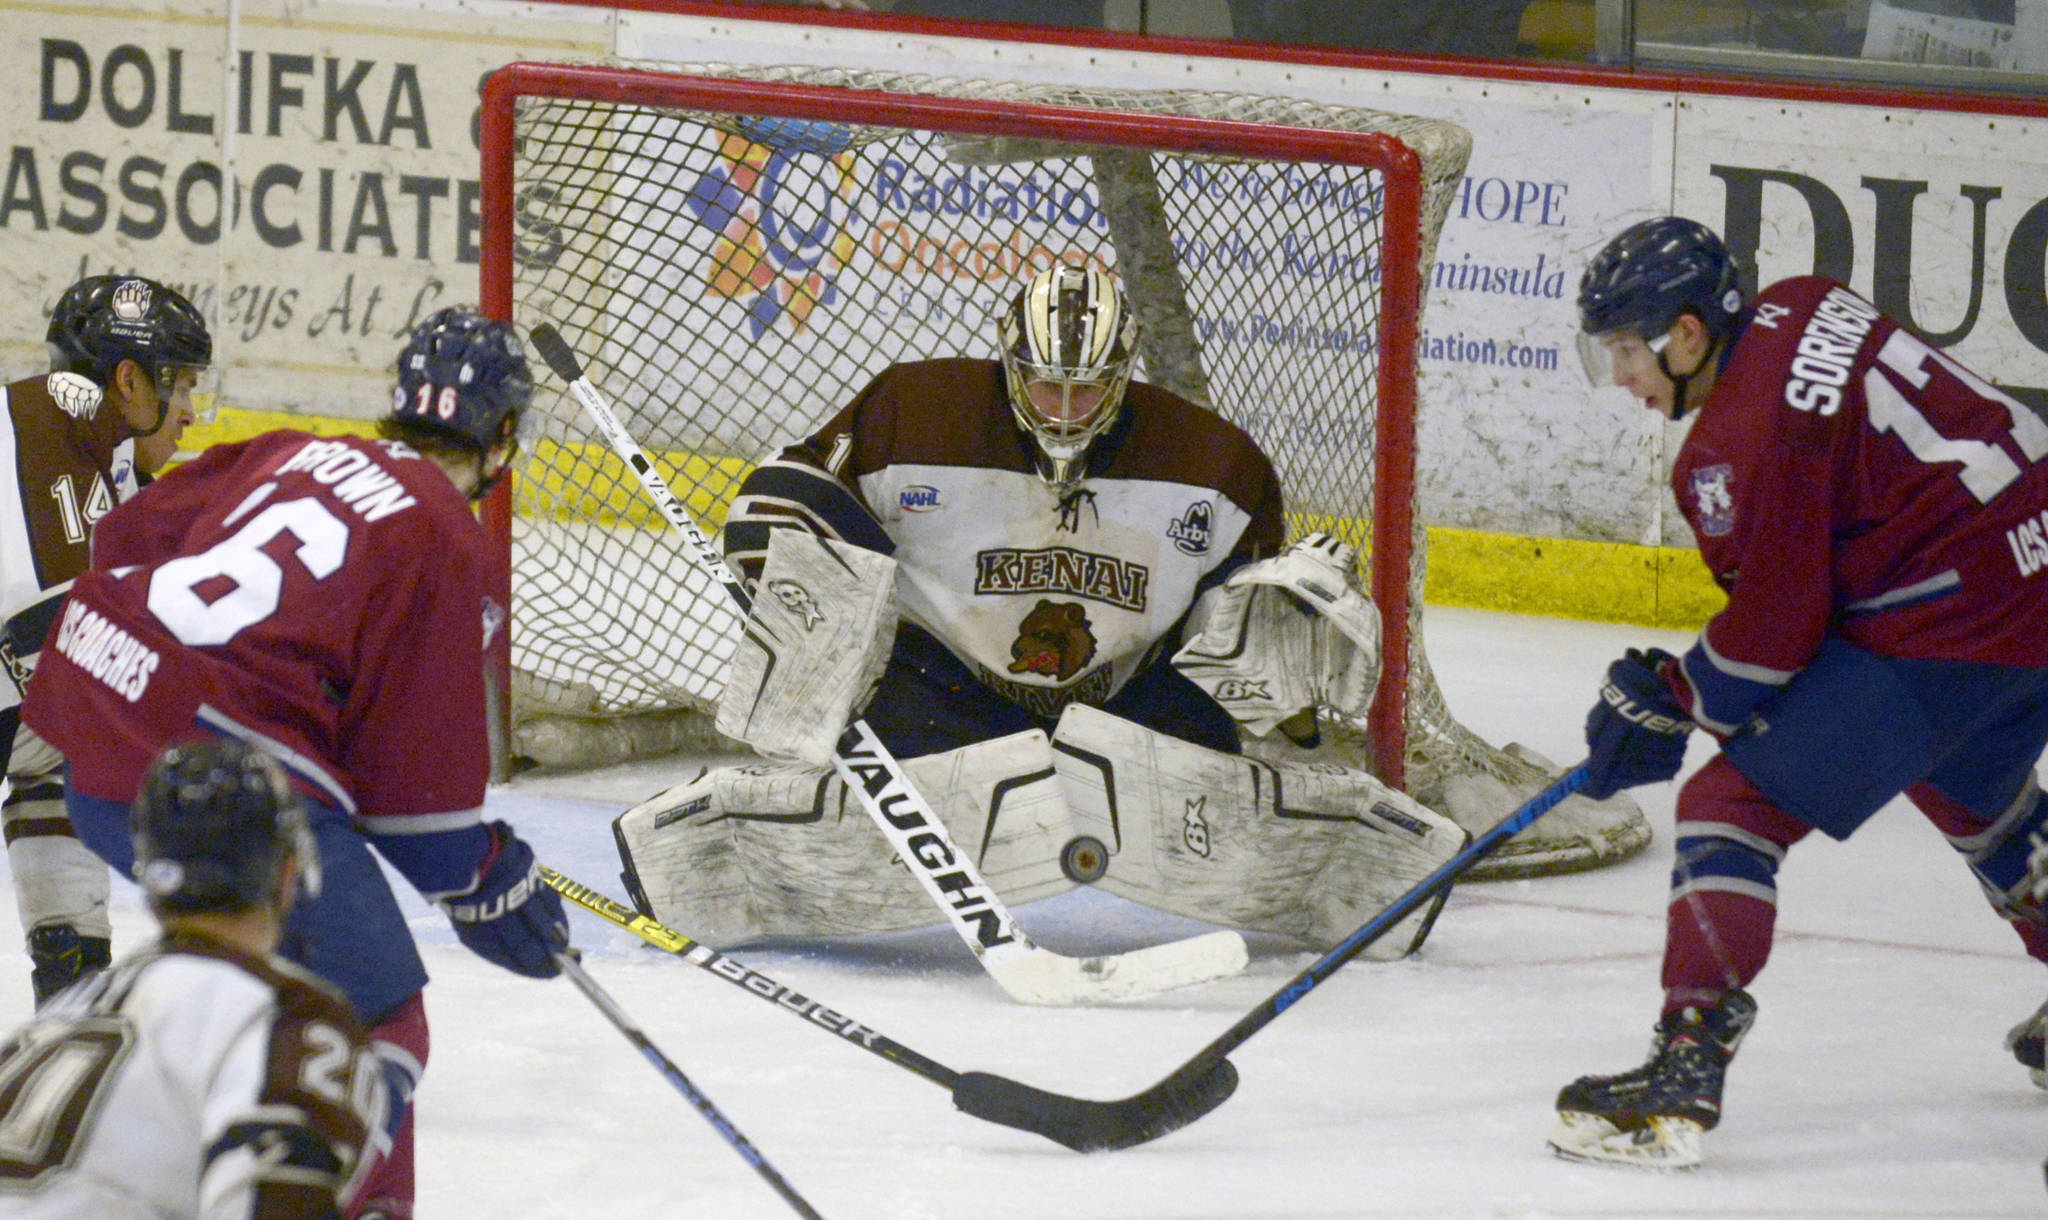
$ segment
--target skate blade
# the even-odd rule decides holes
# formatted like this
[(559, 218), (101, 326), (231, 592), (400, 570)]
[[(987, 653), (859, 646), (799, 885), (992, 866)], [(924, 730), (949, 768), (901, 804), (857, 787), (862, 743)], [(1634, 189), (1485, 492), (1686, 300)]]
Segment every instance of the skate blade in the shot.
[(1592, 1114), (1564, 1112), (1559, 1114), (1559, 1123), (1549, 1139), (1549, 1146), (1559, 1158), (1584, 1163), (1606, 1164), (1657, 1171), (1677, 1171), (1697, 1168), (1701, 1162), (1701, 1139), (1704, 1129), (1694, 1120), (1671, 1117), (1651, 1117), (1643, 1126), (1623, 1131), (1606, 1118)]

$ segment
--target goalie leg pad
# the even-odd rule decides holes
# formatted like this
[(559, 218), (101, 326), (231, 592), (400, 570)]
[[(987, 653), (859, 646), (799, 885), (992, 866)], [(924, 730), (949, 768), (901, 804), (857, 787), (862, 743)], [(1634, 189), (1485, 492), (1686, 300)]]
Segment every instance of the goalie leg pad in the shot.
[[(836, 775), (830, 769), (768, 763), (718, 768), (671, 788), (621, 815), (613, 825), (629, 889), (643, 911), (714, 948), (725, 949), (768, 937), (818, 937), (888, 931), (933, 925), (940, 913)], [(938, 813), (957, 849), (967, 854), (1006, 902), (1019, 904), (1074, 888), (1059, 870), (1058, 855), (1071, 833), (1046, 736), (1035, 730), (905, 762), (909, 777)]]
[[(1544, 817), (1504, 843), (1465, 875), (1465, 881), (1507, 880), (1598, 869), (1630, 858), (1648, 847), (1652, 831), (1639, 805), (1625, 792), (1596, 802), (1579, 794), (1569, 797)], [(1408, 765), (1408, 787), (1416, 798), (1477, 835), (1484, 833), (1562, 774), (1563, 768), (1520, 743), (1511, 743), (1499, 752), (1457, 752), (1419, 762), (1412, 754)]]
[(772, 530), (758, 589), (720, 699), (715, 725), (719, 732), (749, 744), (766, 756), (818, 765), (830, 763), (840, 731), (871, 695), (888, 659), (896, 625), (895, 559), (872, 551), (789, 528)]
[[(1231, 927), (1291, 936), (1323, 951), (1334, 946), (1461, 850), (1470, 840), (1464, 830), (1358, 770), (1324, 765), (1274, 764), (1208, 750), (1078, 704), (1067, 709), (1054, 736), (1054, 757), (1077, 831), (1097, 838), (1111, 850), (1107, 871), (1096, 884), (1106, 891), (1155, 908)], [(1365, 953), (1383, 961), (1404, 956), (1422, 945), (1442, 895), (1404, 920)]]

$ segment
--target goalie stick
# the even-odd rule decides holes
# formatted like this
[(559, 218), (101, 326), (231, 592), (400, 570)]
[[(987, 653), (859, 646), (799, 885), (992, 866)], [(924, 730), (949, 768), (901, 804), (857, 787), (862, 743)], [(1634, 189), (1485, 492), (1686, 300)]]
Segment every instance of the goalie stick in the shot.
[(584, 971), (574, 953), (559, 951), (552, 955), (558, 967), (662, 1074), (765, 1181), (805, 1220), (823, 1220), (822, 1216), (788, 1183), (760, 1152), (652, 1041), (605, 990)]
[[(834, 769), (990, 976), (1014, 999), (1031, 1004), (1062, 1005), (1131, 999), (1240, 973), (1250, 960), (1243, 938), (1234, 932), (1216, 932), (1115, 955), (1073, 959), (1034, 944), (968, 857), (954, 846), (942, 822), (864, 719), (855, 718), (842, 733), (834, 759)], [(578, 357), (552, 325), (535, 325), (530, 338), (542, 358), (572, 392), (615, 453), (630, 467), (653, 504), (685, 539), (701, 571), (719, 582), (744, 615), (752, 600), (716, 545), (705, 535), (616, 416), (602, 392), (585, 376)]]
[(539, 872), (546, 883), (578, 906), (752, 995), (952, 1092), (955, 1106), (969, 1115), (1036, 1134), (1079, 1152), (1123, 1149), (1152, 1140), (1193, 1122), (1228, 1100), (1238, 1079), (1227, 1059), (1146, 1111), (1120, 1103), (1105, 1103), (1050, 1093), (990, 1073), (975, 1073), (980, 1083), (971, 1098), (959, 1088), (966, 1076), (768, 976), (704, 945), (544, 865)]

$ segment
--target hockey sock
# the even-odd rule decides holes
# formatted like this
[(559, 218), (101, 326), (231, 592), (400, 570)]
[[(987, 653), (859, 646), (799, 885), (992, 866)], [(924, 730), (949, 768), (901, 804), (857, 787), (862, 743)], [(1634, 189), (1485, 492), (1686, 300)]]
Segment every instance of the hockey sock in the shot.
[(1774, 807), (1724, 757), (1713, 761), (1685, 785), (1680, 797), (1662, 979), (1666, 1014), (1691, 1005), (1710, 1005), (1727, 989), (1746, 987), (1764, 967), (1771, 950), (1775, 919), (1775, 873), (1789, 846), (1810, 828)]
[(1771, 949), (1775, 912), (1775, 902), (1731, 892), (1695, 891), (1673, 901), (1667, 911), (1667, 939), (1661, 979), (1666, 993), (1662, 1011), (1667, 1014), (1691, 1006), (1710, 1006), (1730, 988), (1745, 987), (1762, 970)]

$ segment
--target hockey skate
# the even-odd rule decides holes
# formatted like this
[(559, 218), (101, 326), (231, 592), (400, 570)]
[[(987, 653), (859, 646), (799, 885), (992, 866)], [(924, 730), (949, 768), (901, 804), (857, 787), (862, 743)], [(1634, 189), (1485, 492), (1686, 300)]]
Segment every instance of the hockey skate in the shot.
[(1747, 992), (1732, 988), (1711, 1008), (1688, 1007), (1666, 1015), (1658, 1024), (1648, 1064), (1618, 1075), (1584, 1077), (1563, 1088), (1558, 1098), (1559, 1123), (1548, 1145), (1560, 1158), (1661, 1170), (1690, 1169), (1701, 1163), (1701, 1135), (1718, 1124), (1723, 1083), (1728, 1063), (1755, 1017), (1756, 1005)]
[(2019, 1063), (2027, 1068), (2036, 1087), (2048, 1089), (2048, 1002), (2044, 1004), (2031, 1015), (2008, 1031), (2004, 1044)]

